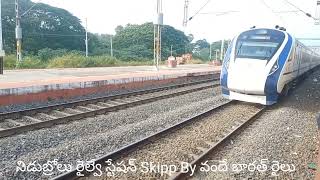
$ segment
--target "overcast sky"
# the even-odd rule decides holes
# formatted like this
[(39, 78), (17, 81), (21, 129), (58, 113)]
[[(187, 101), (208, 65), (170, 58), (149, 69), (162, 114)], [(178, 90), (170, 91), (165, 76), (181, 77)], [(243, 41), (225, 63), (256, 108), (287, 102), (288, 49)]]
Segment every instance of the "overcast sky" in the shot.
[[(192, 33), (196, 39), (206, 38), (209, 42), (219, 40), (223, 38), (232, 38), (237, 33), (247, 29), (254, 25), (261, 27), (273, 27), (278, 24), (286, 27), (288, 32), (292, 33), (295, 37), (306, 37), (313, 38), (320, 37), (320, 25), (316, 26), (313, 20), (300, 12), (274, 13), (281, 11), (296, 11), (297, 9), (291, 6), (284, 0), (211, 0), (209, 4), (196, 16), (189, 23), (185, 31), (187, 33)], [(58, 7), (66, 9), (83, 21), (87, 16), (88, 20), (89, 31), (96, 33), (104, 33), (115, 34), (114, 30), (117, 25), (136, 24), (154, 21), (156, 14), (156, 0), (41, 0), (40, 2), (46, 3)], [(164, 23), (173, 26), (178, 29), (185, 30), (182, 26), (183, 16), (184, 0), (163, 0)], [(316, 17), (316, 0), (287, 0), (303, 10)], [(193, 15), (209, 0), (190, 0), (189, 16)], [(225, 15), (215, 14), (215, 12), (225, 12), (228, 11), (236, 11)], [(32, 0), (35, 2), (39, 2), (39, 0)]]

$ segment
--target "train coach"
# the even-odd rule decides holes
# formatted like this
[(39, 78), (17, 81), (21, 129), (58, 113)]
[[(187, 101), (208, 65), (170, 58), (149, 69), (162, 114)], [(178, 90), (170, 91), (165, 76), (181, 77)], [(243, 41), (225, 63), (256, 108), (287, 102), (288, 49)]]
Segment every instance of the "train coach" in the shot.
[(222, 92), (223, 96), (231, 100), (237, 100), (267, 105), (271, 105), (277, 102), (280, 96), (284, 96), (288, 94), (294, 80), (306, 74), (315, 68), (320, 65), (320, 56), (316, 53), (304, 45), (287, 32), (283, 27), (276, 27), (275, 29), (263, 28), (253, 28), (247, 31), (241, 33), (233, 39), (229, 46), (225, 55), (221, 72), (220, 82), (222, 87)]

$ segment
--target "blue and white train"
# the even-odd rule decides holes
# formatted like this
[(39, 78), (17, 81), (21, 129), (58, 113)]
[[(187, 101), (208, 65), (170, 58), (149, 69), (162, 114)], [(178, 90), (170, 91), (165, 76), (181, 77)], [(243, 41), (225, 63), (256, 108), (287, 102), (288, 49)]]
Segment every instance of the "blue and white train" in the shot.
[(277, 102), (279, 97), (288, 93), (293, 81), (316, 67), (320, 64), (320, 56), (293, 37), (282, 28), (275, 27), (275, 29), (259, 28), (260, 29), (253, 28), (240, 34), (233, 39), (229, 46), (224, 59), (220, 78), (223, 96), (229, 99), (257, 103), (265, 105), (271, 105)]

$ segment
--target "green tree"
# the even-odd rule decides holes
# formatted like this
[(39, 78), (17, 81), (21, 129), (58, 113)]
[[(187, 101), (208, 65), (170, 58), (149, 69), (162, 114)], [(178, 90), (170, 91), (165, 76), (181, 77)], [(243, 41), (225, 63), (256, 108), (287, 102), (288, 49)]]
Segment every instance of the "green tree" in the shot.
[[(39, 3), (30, 11), (21, 18), (21, 25), (23, 29), (23, 50), (33, 54), (37, 53), (37, 51), (44, 48), (78, 50), (84, 50), (85, 47), (83, 42), (85, 31), (79, 19), (64, 9), (53, 7), (43, 3)], [(5, 50), (10, 53), (15, 51), (16, 44), (15, 41), (15, 1), (11, 0), (2, 0), (2, 15), (4, 42)], [(29, 0), (19, 0), (20, 12), (22, 14), (35, 4)]]
[[(214, 59), (215, 57), (215, 51), (218, 51), (218, 59), (220, 59), (221, 47), (222, 41), (217, 41), (215, 43), (214, 41), (211, 45), (212, 47), (212, 53)], [(225, 53), (227, 49), (229, 44), (230, 44), (231, 41), (229, 40), (224, 40), (224, 51)]]
[[(114, 47), (116, 54), (116, 56), (122, 58), (127, 59), (134, 58), (132, 59), (138, 58), (142, 58), (153, 59), (154, 34), (154, 27), (152, 23), (146, 23), (141, 25), (135, 25), (129, 24), (122, 28), (117, 28), (117, 33), (114, 37)], [(174, 55), (181, 55), (185, 53), (190, 42), (187, 36), (183, 32), (176, 29), (170, 26), (166, 25), (162, 27), (162, 57), (165, 58), (170, 56), (171, 44), (173, 47)]]
[(92, 55), (110, 55), (111, 43), (111, 35), (107, 34), (91, 34), (90, 32), (89, 37), (89, 51), (91, 54)]
[(193, 52), (199, 53), (197, 52), (199, 52), (203, 49), (205, 48), (209, 48), (210, 47), (210, 43), (208, 43), (206, 39), (200, 39), (202, 40), (197, 40), (196, 42), (192, 44), (193, 46)]
[(39, 50), (37, 54), (38, 58), (43, 62), (46, 62), (50, 60), (51, 59), (67, 54), (67, 50), (65, 49), (59, 49), (53, 50), (49, 48), (46, 48)]

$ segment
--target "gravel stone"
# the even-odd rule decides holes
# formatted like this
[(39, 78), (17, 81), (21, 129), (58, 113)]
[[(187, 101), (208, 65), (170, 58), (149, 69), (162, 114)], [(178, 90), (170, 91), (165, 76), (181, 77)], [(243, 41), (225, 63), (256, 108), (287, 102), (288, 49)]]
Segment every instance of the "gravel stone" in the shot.
[[(227, 143), (220, 151), (213, 153), (206, 159), (211, 160), (225, 160), (230, 167), (232, 164), (247, 164), (256, 162), (257, 166), (263, 158), (268, 160), (266, 164), (269, 169), (265, 172), (261, 172), (257, 171), (251, 172), (246, 169), (240, 172), (234, 172), (231, 168), (226, 172), (197, 172), (193, 179), (314, 179), (315, 171), (309, 168), (310, 164), (317, 163), (317, 158), (319, 142), (317, 135), (317, 130), (316, 117), (320, 110), (320, 103), (319, 99), (320, 95), (320, 72), (319, 70), (303, 81), (291, 94), (290, 96), (281, 100), (278, 104), (274, 106), (265, 113), (259, 119), (255, 121), (247, 128), (237, 136), (233, 138), (232, 142)], [(277, 163), (273, 161), (277, 161), (281, 164), (292, 164), (296, 167), (294, 172), (287, 172), (279, 171), (273, 174), (272, 165)], [(219, 165), (219, 163), (215, 163), (211, 161), (210, 165)]]
[[(126, 163), (131, 159), (136, 159), (135, 164), (138, 170), (134, 172), (130, 172), (125, 174), (116, 173), (114, 179), (142, 179), (152, 177), (157, 177), (163, 179), (169, 178), (158, 171), (146, 173), (142, 172), (144, 168), (140, 165), (144, 163), (149, 163), (151, 162), (165, 166), (174, 165), (180, 169), (180, 162), (193, 162), (193, 156), (198, 156), (202, 154), (202, 150), (206, 150), (210, 147), (208, 143), (212, 144), (220, 140), (224, 133), (231, 129), (235, 126), (235, 123), (239, 122), (239, 119), (248, 119), (260, 109), (251, 104), (239, 103), (224, 108), (215, 112), (211, 115), (198, 121), (194, 122), (179, 130), (166, 135), (162, 138), (154, 142), (142, 147), (138, 150), (131, 153), (113, 163), (114, 164), (120, 163), (122, 161)], [(110, 179), (111, 177), (104, 176), (98, 179)], [(218, 104), (210, 106), (215, 108)]]
[[(220, 96), (213, 96), (213, 94), (220, 94), (220, 88), (213, 88), (200, 91), (172, 98), (162, 100), (106, 114), (66, 124), (58, 125), (51, 128), (37, 130), (14, 136), (0, 139), (0, 144), (1, 148), (0, 153), (0, 172), (2, 172), (0, 178), (9, 179), (37, 179), (41, 178), (46, 179), (50, 177), (37, 173), (15, 172), (17, 162), (22, 161), (26, 163), (30, 163), (35, 161), (40, 164), (46, 163), (47, 161), (57, 159), (60, 164), (75, 164), (77, 160), (90, 160), (104, 155), (158, 131), (187, 118), (195, 115), (200, 111), (208, 109), (214, 104), (227, 101)], [(54, 172), (51, 178), (59, 173)]]
[[(116, 106), (128, 103), (133, 102), (144, 99), (149, 99), (153, 97), (159, 97), (164, 95), (187, 91), (189, 90), (198, 91), (197, 88), (204, 88), (202, 87), (209, 88), (213, 86), (212, 82), (208, 83), (203, 83), (190, 86), (187, 86), (179, 88), (165, 90), (156, 92), (152, 92), (135, 96), (124, 98), (109, 100), (99, 102), (98, 104), (100, 103), (104, 104), (103, 107), (94, 105), (94, 104), (81, 105), (73, 107), (71, 111), (79, 113), (94, 111), (95, 110), (101, 109), (107, 106), (109, 106), (107, 107)], [(34, 118), (43, 121), (47, 121), (55, 119), (66, 116), (65, 113), (70, 113), (70, 108), (66, 108), (66, 110), (62, 110), (58, 111), (54, 110), (46, 113), (39, 113), (32, 115), (32, 118)], [(15, 119), (15, 122), (19, 122), (23, 124), (29, 124), (34, 123), (34, 120), (30, 119), (31, 117), (27, 117), (23, 116), (21, 118), (17, 119)], [(0, 122), (0, 129), (3, 128), (7, 128), (8, 125), (7, 125), (6, 121), (9, 121), (5, 119), (3, 122)]]

